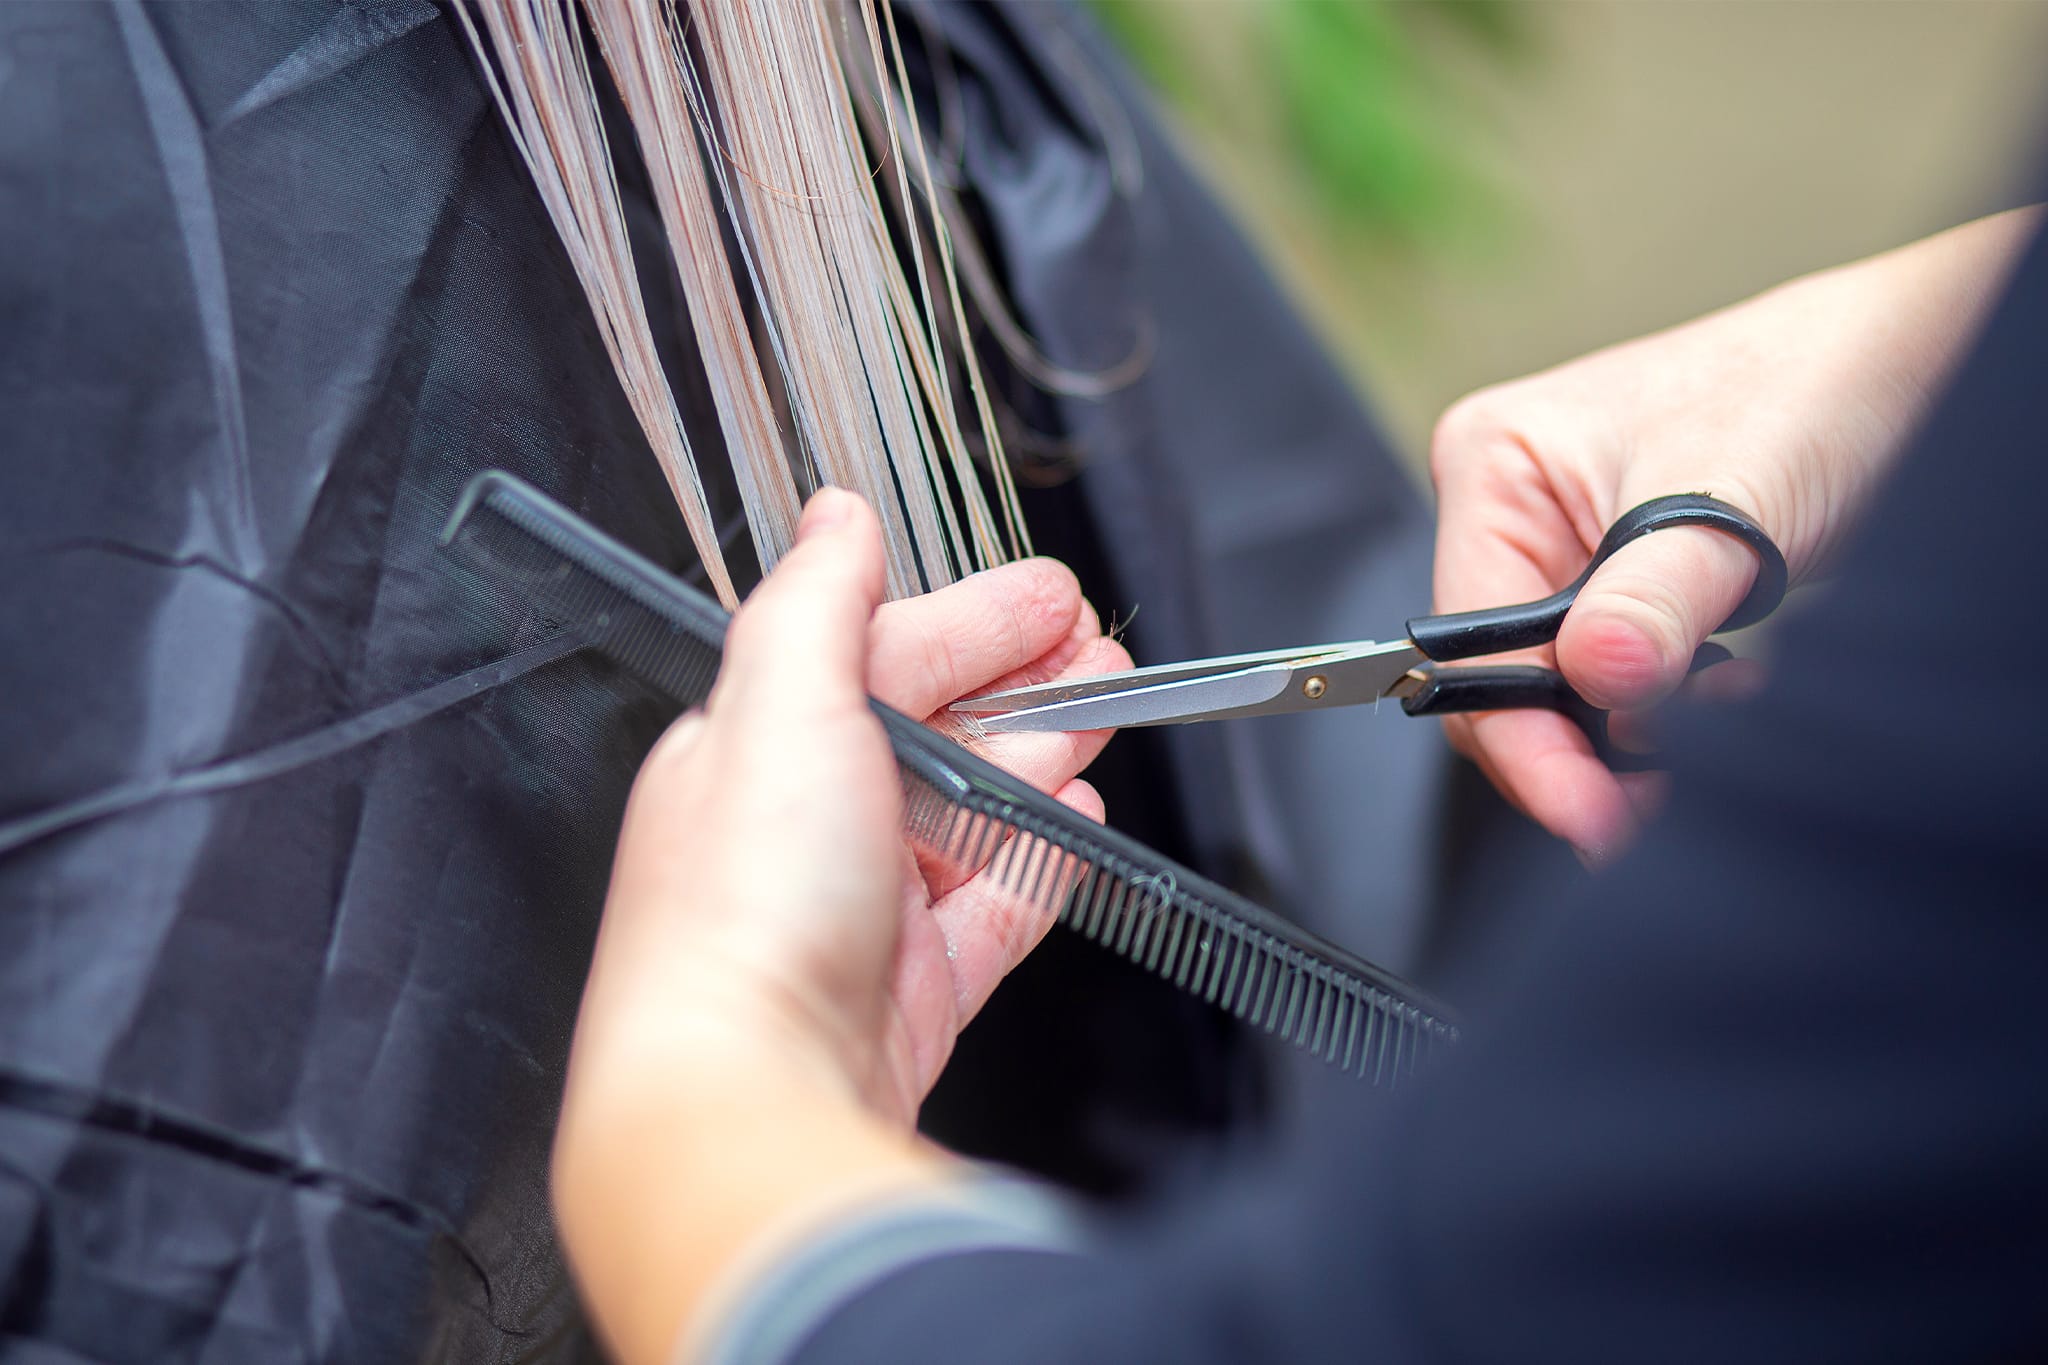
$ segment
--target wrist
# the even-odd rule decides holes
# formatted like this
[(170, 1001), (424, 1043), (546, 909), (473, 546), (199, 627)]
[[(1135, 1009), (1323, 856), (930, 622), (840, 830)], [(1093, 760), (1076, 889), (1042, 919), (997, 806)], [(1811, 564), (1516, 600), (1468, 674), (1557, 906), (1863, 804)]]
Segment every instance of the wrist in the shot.
[(604, 1040), (601, 1052), (587, 1051), (580, 1036), (555, 1150), (553, 1190), (558, 1222), (580, 1285), (604, 1336), (622, 1360), (666, 1360), (685, 1324), (703, 1318), (746, 1270), (834, 1216), (865, 1201), (947, 1180), (947, 1160), (874, 1114), (849, 1084), (842, 1068), (808, 1039), (792, 1039), (780, 1012), (750, 1003), (714, 1010), (709, 986), (695, 998), (704, 1008), (680, 1009)]

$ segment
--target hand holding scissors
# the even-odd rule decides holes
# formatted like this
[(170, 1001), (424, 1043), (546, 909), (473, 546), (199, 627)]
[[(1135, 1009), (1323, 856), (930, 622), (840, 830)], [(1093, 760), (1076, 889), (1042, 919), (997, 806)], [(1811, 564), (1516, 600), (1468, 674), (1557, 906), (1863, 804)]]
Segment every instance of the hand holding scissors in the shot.
[[(1607, 713), (1589, 704), (1553, 669), (1531, 666), (1433, 667), (1552, 643), (1579, 592), (1599, 566), (1623, 546), (1644, 535), (1675, 526), (1704, 526), (1735, 536), (1758, 556), (1759, 570), (1751, 591), (1720, 629), (1726, 632), (1767, 618), (1783, 598), (1788, 580), (1786, 560), (1767, 534), (1748, 514), (1704, 494), (1680, 494), (1646, 501), (1615, 520), (1577, 580), (1549, 597), (1526, 604), (1410, 619), (1402, 636), (1388, 642), (1362, 641), (1209, 658), (1148, 667), (1071, 682), (1013, 689), (957, 702), (952, 710), (975, 714), (987, 731), (1074, 731), (1169, 724), (1291, 713), (1398, 700), (1408, 716), (1535, 708), (1564, 712), (1580, 724), (1603, 759), (1618, 768), (1641, 767), (1641, 756), (1614, 748), (1607, 736)], [(1730, 656), (1724, 647), (1708, 643), (1694, 656), (1694, 670)]]

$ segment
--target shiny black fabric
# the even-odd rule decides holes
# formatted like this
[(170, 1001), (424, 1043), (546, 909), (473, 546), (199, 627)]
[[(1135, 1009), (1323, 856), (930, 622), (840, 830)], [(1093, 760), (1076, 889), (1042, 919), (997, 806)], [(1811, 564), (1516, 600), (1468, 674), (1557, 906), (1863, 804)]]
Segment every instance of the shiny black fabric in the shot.
[[(0, 1079), (0, 1353), (11, 1359), (223, 1362), (580, 1359), (590, 1352), (548, 1224), (544, 1168), (567, 1046), (624, 791), (668, 712), (631, 683), (462, 611), (432, 561), (433, 532), (469, 474), (506, 466), (664, 563), (696, 571), (672, 503), (612, 377), (586, 307), (449, 14), (423, 3), (0, 4)], [(1420, 602), (1419, 509), (1313, 344), (1072, 17), (1054, 9), (930, 6), (905, 37), (950, 46), (964, 91), (960, 173), (1014, 305), (1058, 361), (1083, 367), (1122, 355), (1136, 315), (1150, 314), (1159, 350), (1139, 384), (1104, 401), (1050, 400), (998, 366), (1012, 420), (1079, 458), (1080, 478), (1032, 495), (1042, 542), (1076, 562), (1104, 608), (1143, 607), (1134, 639), (1149, 656), (1357, 631), (1308, 609), (1367, 578), (1382, 549), (1359, 526), (1402, 525), (1385, 620)], [(1218, 1018), (1090, 947), (1055, 940), (971, 1033), (929, 1120), (942, 1135), (1104, 1192), (1128, 1188), (1191, 1132), (1224, 1130), (1257, 1110), (1258, 1067)], [(1213, 731), (1120, 740), (1098, 776), (1123, 824), (1220, 872), (1277, 878), (1295, 789)], [(1074, 94), (1073, 70), (1095, 71), (1140, 145), (1143, 180), (1111, 191), (1100, 113)], [(716, 447), (670, 282), (652, 275), (654, 322), (702, 441)], [(1288, 593), (1296, 551), (1327, 557), (1314, 593)], [(653, 218), (626, 158), (626, 207), (645, 238)], [(1406, 891), (1368, 902), (1399, 919), (1418, 899)], [(1377, 728), (1422, 754), (1422, 726)], [(1314, 468), (1316, 496), (1275, 507)], [(734, 537), (730, 490), (712, 491)]]
[(580, 662), (500, 665), (522, 642), (449, 612), (431, 556), (435, 529), (466, 476), (485, 464), (511, 467), (664, 561), (687, 564), (685, 542), (576, 291), (454, 31), (431, 5), (9, 6), (0, 9), (0, 401), (6, 446), (0, 525), (6, 641), (0, 685), (0, 1342), (60, 1359), (232, 1361), (478, 1359), (547, 1354), (574, 1315), (547, 1229), (544, 1159), (615, 820), (639, 756), (667, 718), (646, 696)]

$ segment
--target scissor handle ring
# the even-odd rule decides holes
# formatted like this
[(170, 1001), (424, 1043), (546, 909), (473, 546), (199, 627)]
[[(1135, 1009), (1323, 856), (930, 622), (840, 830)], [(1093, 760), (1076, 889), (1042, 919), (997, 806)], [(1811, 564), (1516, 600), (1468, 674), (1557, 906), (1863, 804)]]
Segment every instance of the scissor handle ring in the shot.
[(1749, 593), (1714, 633), (1745, 627), (1765, 619), (1778, 607), (1787, 590), (1789, 575), (1785, 558), (1765, 530), (1745, 512), (1703, 493), (1668, 495), (1642, 503), (1620, 516), (1608, 529), (1579, 578), (1550, 597), (1520, 605), (1416, 618), (1407, 623), (1408, 636), (1425, 656), (1442, 663), (1553, 643), (1576, 597), (1600, 566), (1623, 546), (1652, 532), (1678, 526), (1699, 525), (1735, 536), (1758, 556), (1758, 572)]

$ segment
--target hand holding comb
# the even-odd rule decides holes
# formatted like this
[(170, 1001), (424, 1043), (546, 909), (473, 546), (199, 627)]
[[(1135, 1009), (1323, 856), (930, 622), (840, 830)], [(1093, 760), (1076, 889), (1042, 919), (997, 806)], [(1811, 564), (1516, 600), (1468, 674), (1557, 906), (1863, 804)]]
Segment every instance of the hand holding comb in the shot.
[[(1239, 1017), (1364, 1078), (1390, 1083), (1458, 1033), (1449, 1011), (1409, 984), (1076, 812), (911, 719), (875, 702), (904, 784), (906, 835), (926, 857), (967, 870), (989, 864), (996, 883), (1103, 946)], [(505, 610), (542, 617), (686, 707), (702, 704), (718, 674), (728, 616), (718, 605), (511, 476), (493, 470), (477, 477), (460, 498), (442, 538), (451, 562)]]

